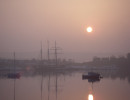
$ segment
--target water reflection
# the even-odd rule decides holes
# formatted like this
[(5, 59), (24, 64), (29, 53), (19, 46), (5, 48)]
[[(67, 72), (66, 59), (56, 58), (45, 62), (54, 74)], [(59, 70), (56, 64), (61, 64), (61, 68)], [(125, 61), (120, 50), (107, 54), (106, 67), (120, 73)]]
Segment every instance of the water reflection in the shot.
[(41, 100), (43, 100), (43, 97), (42, 99), (43, 96), (42, 97), (43, 92), (43, 73), (42, 71), (42, 75), (41, 84)]
[(93, 94), (89, 94), (88, 96), (88, 100), (93, 100)]
[(15, 87), (16, 79), (14, 77), (14, 100), (15, 100)]
[(58, 80), (64, 79), (64, 76), (65, 72), (64, 71), (54, 70), (41, 70), (43, 71), (38, 71), (40, 72), (36, 73), (36, 76), (39, 76), (40, 74), (41, 78), (41, 90), (40, 88), (41, 92), (40, 95), (41, 93), (41, 100), (50, 100), (52, 98), (52, 94), (54, 99), (55, 98), (54, 100), (58, 100), (58, 88), (61, 86), (58, 84)]
[(100, 82), (101, 78), (103, 78), (99, 73), (95, 72), (88, 72), (88, 74), (83, 74), (82, 76), (82, 80), (88, 80), (88, 83), (92, 84), (91, 85), (91, 89), (89, 90), (88, 99), (89, 100), (93, 100), (94, 98), (93, 94), (94, 94), (93, 88), (94, 90), (93, 85), (94, 83), (99, 82)]
[(57, 96), (58, 88), (58, 78), (56, 73), (56, 78), (55, 83), (56, 81), (55, 86), (56, 98), (56, 100), (57, 100)]
[[(0, 98), (2, 98), (2, 100), (87, 100), (94, 100), (92, 99), (99, 100), (122, 100), (119, 98), (126, 98), (126, 99), (130, 98), (130, 96), (128, 95), (130, 91), (130, 84), (128, 84), (126, 80), (121, 81), (120, 79), (115, 79), (114, 81), (109, 77), (105, 77), (108, 75), (106, 74), (114, 73), (110, 75), (115, 75), (114, 72), (100, 71), (96, 71), (94, 72), (100, 73), (103, 77), (103, 79), (99, 78), (89, 78), (85, 79), (82, 75), (85, 75), (82, 73), (87, 73), (90, 71), (88, 70), (82, 70), (84, 71), (78, 70), (79, 71), (71, 70), (55, 70), (51, 69), (53, 70), (33, 71), (25, 71), (21, 72), (23, 73), (20, 79), (10, 79), (5, 75), (7, 74), (3, 73), (4, 74), (3, 77), (0, 78)], [(117, 95), (111, 96), (111, 95), (115, 93)], [(120, 97), (117, 96), (119, 95)], [(5, 94), (6, 92), (6, 96)]]
[(51, 78), (49, 73), (48, 85), (48, 100), (50, 100), (50, 80)]

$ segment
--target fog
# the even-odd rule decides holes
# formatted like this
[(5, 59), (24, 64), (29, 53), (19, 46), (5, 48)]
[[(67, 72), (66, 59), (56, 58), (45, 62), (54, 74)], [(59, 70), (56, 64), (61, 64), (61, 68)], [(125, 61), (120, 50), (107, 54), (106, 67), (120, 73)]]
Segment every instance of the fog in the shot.
[[(0, 0), (0, 57), (11, 57), (12, 52), (16, 52), (18, 58), (39, 58), (41, 46), (41, 40), (43, 45), (44, 58), (46, 58), (47, 46), (47, 42), (49, 39), (50, 47), (54, 47), (55, 40), (58, 46), (62, 48), (62, 54), (58, 57), (66, 58), (77, 59), (77, 61), (83, 61), (92, 59), (93, 56), (102, 56), (119, 55), (123, 55), (130, 52), (130, 45), (129, 47), (130, 39), (130, 0)], [(84, 30), (88, 26), (93, 26), (93, 32), (89, 34)]]

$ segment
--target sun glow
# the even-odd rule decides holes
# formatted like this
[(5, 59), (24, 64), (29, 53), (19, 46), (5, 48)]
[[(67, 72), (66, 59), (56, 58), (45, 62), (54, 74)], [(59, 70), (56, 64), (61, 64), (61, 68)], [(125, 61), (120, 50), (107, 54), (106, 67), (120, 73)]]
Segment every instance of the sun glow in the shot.
[(88, 100), (93, 100), (93, 95), (91, 94), (88, 95)]
[(93, 31), (92, 26), (91, 28), (90, 26), (86, 28), (86, 31), (90, 33), (91, 32)]

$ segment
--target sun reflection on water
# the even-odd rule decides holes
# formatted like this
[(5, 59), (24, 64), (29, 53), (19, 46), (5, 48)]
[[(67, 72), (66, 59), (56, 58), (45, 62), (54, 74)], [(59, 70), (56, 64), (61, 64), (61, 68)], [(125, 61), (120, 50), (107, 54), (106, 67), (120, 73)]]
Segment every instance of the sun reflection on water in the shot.
[(91, 94), (88, 95), (88, 100), (93, 100), (93, 95)]

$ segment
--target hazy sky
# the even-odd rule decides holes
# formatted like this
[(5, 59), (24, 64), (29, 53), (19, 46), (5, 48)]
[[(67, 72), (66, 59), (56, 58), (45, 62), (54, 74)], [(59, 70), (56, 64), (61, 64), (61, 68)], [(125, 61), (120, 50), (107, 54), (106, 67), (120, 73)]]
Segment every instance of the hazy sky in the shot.
[[(93, 54), (92, 56), (97, 53), (99, 54), (104, 53), (109, 54), (126, 53), (130, 52), (130, 0), (0, 0), (0, 58), (5, 53), (9, 52), (10, 53), (14, 51), (19, 52), (39, 52), (40, 48), (40, 41), (44, 42), (43, 43), (43, 50), (47, 50), (47, 40), (51, 41), (50, 42), (50, 47), (53, 47), (55, 39), (58, 46), (62, 47), (63, 52), (70, 55), (72, 52), (79, 53), (78, 58), (81, 52), (85, 54), (86, 60), (88, 55)], [(90, 35), (84, 30), (88, 26), (93, 26), (93, 31)]]

